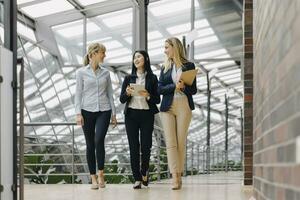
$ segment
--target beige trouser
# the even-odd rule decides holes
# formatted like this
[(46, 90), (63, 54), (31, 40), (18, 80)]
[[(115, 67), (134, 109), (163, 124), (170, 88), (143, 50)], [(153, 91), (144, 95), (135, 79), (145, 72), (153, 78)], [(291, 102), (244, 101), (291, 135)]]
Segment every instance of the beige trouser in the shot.
[(163, 126), (166, 143), (168, 162), (169, 168), (171, 173), (182, 173), (184, 168), (186, 147), (186, 142), (188, 130), (192, 115), (192, 113), (188, 103), (188, 100), (186, 96), (179, 97), (173, 98), (173, 102), (169, 111), (160, 113), (161, 119)]

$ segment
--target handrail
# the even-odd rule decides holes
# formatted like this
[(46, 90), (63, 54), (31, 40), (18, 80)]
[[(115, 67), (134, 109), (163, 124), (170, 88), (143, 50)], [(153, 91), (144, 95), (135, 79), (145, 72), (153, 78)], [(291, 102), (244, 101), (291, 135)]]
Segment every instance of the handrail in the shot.
[[(38, 176), (54, 175), (62, 176), (62, 174), (71, 175), (73, 184), (75, 181), (75, 176), (84, 175), (88, 176), (88, 173), (80, 173), (75, 170), (77, 166), (87, 166), (87, 162), (75, 162), (75, 157), (81, 156), (85, 158), (85, 153), (78, 152), (75, 146), (75, 136), (79, 136), (84, 134), (75, 134), (74, 126), (77, 126), (75, 122), (61, 122), (55, 123), (35, 122), (33, 123), (24, 123), (24, 126), (35, 126), (33, 127), (42, 126), (72, 126), (71, 131), (73, 133), (61, 134), (61, 136), (68, 136), (72, 135), (72, 139), (68, 142), (63, 141), (63, 143), (39, 143), (37, 144), (31, 143), (23, 144), (27, 147), (42, 146), (62, 146), (71, 147), (71, 151), (68, 153), (25, 153), (23, 157), (34, 156), (44, 156), (51, 157), (53, 156), (58, 157), (71, 156), (71, 162), (57, 163), (21, 163), (20, 167), (41, 166), (71, 166), (71, 173), (65, 173), (38, 174)], [(187, 141), (186, 160), (186, 166), (184, 172), (185, 175), (191, 175), (207, 173), (213, 173), (219, 171), (224, 171), (227, 169), (232, 170), (232, 168), (228, 168), (228, 161), (225, 160), (227, 152), (214, 148), (210, 148), (209, 155), (205, 145), (201, 145), (193, 141)], [(169, 178), (170, 174), (169, 170), (163, 170), (162, 166), (167, 166), (166, 158), (167, 154), (161, 152), (166, 152), (166, 146), (161, 145), (164, 138), (160, 132), (155, 132), (153, 136), (156, 142), (152, 145), (153, 149), (151, 153), (151, 158), (150, 164), (154, 164), (156, 167), (156, 171), (149, 174), (156, 174), (158, 182), (163, 178)], [(112, 152), (107, 154), (108, 156), (121, 155), (129, 155), (129, 150), (128, 143), (121, 143), (115, 144), (107, 143), (106, 146), (118, 148), (119, 147), (124, 147), (128, 150), (124, 152)], [(120, 163), (106, 163), (106, 165), (115, 166), (127, 166), (128, 170), (131, 162), (122, 162)], [(210, 172), (207, 172), (206, 167), (203, 163), (206, 163), (207, 156), (210, 156)], [(125, 172), (124, 173), (108, 174), (106, 175), (118, 175), (127, 176), (132, 174)], [(154, 126), (155, 130), (163, 132), (162, 127)], [(126, 135), (119, 133), (108, 133), (108, 135)], [(27, 170), (25, 177), (31, 176)], [(24, 138), (36, 137), (29, 135)], [(120, 122), (117, 124), (124, 124), (124, 122)], [(48, 134), (48, 136), (54, 136), (49, 134)], [(53, 142), (59, 142), (57, 141), (50, 141)], [(164, 177), (161, 176), (165, 173)]]

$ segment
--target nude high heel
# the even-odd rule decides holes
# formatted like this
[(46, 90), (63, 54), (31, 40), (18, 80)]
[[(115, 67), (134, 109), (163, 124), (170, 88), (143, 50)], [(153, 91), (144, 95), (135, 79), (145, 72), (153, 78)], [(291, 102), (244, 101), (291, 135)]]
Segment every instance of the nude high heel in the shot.
[(106, 184), (105, 186), (104, 173), (103, 172), (99, 172), (98, 181), (100, 189), (101, 188), (105, 188)]
[(180, 185), (178, 177), (178, 174), (176, 173), (172, 173), (172, 179), (173, 181), (172, 190), (176, 190), (180, 189)]

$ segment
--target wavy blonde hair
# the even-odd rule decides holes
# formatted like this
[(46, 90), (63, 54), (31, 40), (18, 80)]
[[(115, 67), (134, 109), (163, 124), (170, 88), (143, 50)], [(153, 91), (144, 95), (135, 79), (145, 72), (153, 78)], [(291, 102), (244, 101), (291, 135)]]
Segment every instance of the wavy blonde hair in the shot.
[(89, 45), (87, 54), (84, 57), (83, 62), (84, 66), (88, 65), (90, 61), (90, 58), (92, 54), (97, 53), (100, 51), (104, 52), (106, 51), (106, 47), (103, 44), (99, 43), (93, 43)]
[(181, 66), (189, 61), (187, 59), (186, 57), (184, 48), (181, 42), (178, 38), (174, 37), (170, 37), (172, 38), (168, 38), (165, 42), (169, 44), (169, 45), (173, 47), (174, 53), (174, 58), (168, 58), (167, 56), (165, 57), (164, 66), (164, 73), (166, 73), (171, 67), (173, 62), (176, 66)]

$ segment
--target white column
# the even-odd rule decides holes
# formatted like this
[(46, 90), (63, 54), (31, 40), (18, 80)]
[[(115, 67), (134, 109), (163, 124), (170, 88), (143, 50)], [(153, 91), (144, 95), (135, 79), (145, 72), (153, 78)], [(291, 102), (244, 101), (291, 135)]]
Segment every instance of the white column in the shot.
[(13, 64), (13, 59), (12, 52), (6, 49), (2, 46), (0, 46), (0, 76), (2, 77), (2, 81), (0, 84), (0, 183), (3, 187), (3, 191), (1, 193), (0, 200), (13, 200), (12, 184), (13, 186), (13, 90), (11, 85), (13, 78), (13, 72), (12, 68)]

